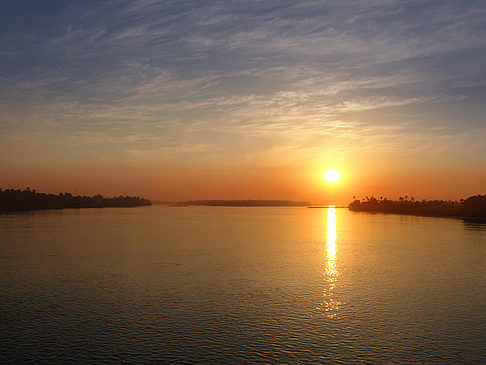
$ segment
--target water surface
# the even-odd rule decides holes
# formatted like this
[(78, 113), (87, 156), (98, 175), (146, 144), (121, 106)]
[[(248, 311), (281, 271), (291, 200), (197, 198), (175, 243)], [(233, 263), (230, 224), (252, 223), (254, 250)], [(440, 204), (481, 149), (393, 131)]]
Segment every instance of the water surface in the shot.
[(352, 213), (345, 209), (316, 209), (277, 207), (178, 207), (152, 206), (136, 208), (73, 209), (0, 215), (0, 361), (5, 362), (110, 362), (147, 363), (161, 360), (187, 362), (272, 362), (277, 363), (328, 362), (486, 363), (486, 310), (486, 228), (484, 224), (453, 219), (361, 213)]

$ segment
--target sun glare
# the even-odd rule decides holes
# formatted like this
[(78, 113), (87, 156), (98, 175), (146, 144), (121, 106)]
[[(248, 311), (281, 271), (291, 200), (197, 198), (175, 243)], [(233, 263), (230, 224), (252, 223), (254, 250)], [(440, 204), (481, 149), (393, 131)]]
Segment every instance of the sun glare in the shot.
[(340, 180), (340, 174), (337, 170), (331, 169), (330, 170), (326, 170), (324, 174), (324, 178), (327, 182), (332, 183), (334, 183)]

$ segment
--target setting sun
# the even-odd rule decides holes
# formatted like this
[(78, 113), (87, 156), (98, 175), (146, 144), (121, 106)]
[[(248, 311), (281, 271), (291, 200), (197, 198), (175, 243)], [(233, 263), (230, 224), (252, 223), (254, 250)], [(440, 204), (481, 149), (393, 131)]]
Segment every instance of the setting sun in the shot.
[(339, 171), (332, 169), (328, 170), (327, 169), (324, 173), (324, 178), (327, 182), (332, 183), (334, 183), (340, 180), (340, 175)]

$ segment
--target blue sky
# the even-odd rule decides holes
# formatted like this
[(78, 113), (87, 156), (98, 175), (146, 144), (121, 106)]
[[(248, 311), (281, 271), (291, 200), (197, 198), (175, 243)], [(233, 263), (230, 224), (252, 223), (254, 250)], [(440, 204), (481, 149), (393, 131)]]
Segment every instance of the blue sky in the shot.
[(44, 169), (119, 166), (151, 169), (188, 168), (276, 168), (288, 166), (311, 170), (333, 165), (353, 171), (414, 171), (439, 175), (451, 171), (478, 171), (486, 168), (485, 120), (486, 66), (486, 3), (482, 1), (192, 1), (138, 1), (3, 1), (0, 8), (0, 161), (14, 183), (19, 171), (41, 165)]

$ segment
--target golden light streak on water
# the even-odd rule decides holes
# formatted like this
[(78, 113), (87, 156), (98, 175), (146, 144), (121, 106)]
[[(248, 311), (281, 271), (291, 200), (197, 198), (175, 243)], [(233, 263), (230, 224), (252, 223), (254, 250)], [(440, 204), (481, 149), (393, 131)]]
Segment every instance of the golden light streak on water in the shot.
[(336, 213), (334, 207), (330, 207), (328, 210), (327, 223), (327, 243), (326, 247), (328, 260), (328, 266), (335, 266), (336, 254), (336, 241), (337, 237), (336, 228)]
[(326, 291), (325, 295), (326, 299), (321, 307), (326, 311), (329, 318), (338, 318), (338, 310), (343, 303), (334, 299), (333, 297), (338, 277), (337, 262), (337, 249), (336, 244), (337, 240), (336, 219), (336, 210), (333, 205), (328, 208), (327, 221), (326, 253), (326, 265), (325, 276), (329, 286)]

